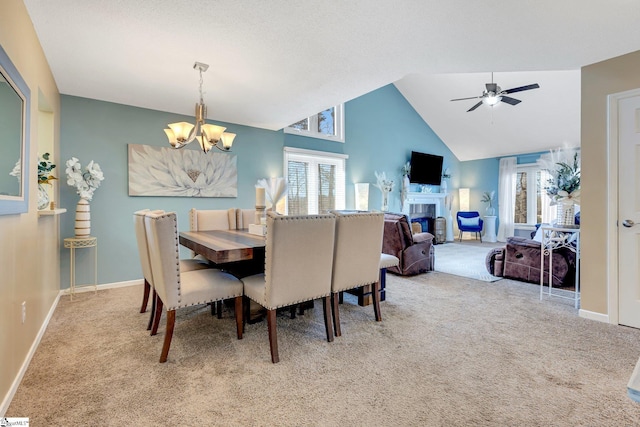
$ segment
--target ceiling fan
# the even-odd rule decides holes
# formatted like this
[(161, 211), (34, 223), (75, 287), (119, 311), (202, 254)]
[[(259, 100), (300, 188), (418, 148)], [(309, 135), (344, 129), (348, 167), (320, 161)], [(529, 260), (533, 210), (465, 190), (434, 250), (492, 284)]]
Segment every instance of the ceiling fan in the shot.
[(456, 101), (474, 99), (481, 99), (478, 103), (471, 107), (467, 112), (473, 111), (484, 103), (490, 106), (494, 106), (499, 102), (504, 102), (511, 105), (516, 105), (522, 101), (505, 95), (528, 90), (540, 88), (538, 83), (528, 85), (505, 90), (503, 90), (495, 83), (493, 83), (493, 73), (491, 73), (491, 83), (486, 83), (486, 87), (481, 96), (463, 98), (453, 99), (450, 101)]

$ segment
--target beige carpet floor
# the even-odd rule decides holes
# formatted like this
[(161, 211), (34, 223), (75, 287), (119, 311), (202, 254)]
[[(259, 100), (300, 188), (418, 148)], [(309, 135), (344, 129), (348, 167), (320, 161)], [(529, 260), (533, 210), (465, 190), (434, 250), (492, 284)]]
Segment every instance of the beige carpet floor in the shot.
[(70, 425), (291, 426), (629, 426), (640, 423), (640, 406), (626, 396), (626, 385), (640, 354), (640, 330), (580, 319), (571, 302), (560, 299), (538, 300), (538, 286), (507, 280), (490, 283), (434, 272), (413, 278), (388, 277), (387, 301), (382, 303), (383, 322), (374, 322), (372, 307), (358, 307), (348, 296), (341, 310), (343, 336), (328, 344), (325, 339), (320, 304), (297, 318), (277, 317), (281, 363), (274, 365), (270, 362), (266, 323), (247, 325), (244, 340), (237, 340), (230, 310), (220, 319), (211, 316), (207, 308), (181, 310), (167, 364), (158, 364), (164, 328), (153, 338), (145, 330), (147, 315), (137, 313), (141, 286), (78, 294), (72, 303), (63, 296), (38, 349), (5, 416), (30, 418), (31, 426)]

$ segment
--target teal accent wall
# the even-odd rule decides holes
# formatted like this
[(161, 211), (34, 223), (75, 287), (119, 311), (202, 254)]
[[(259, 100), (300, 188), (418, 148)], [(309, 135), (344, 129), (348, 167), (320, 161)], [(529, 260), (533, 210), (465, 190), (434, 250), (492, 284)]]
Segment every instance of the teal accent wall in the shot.
[[(138, 258), (132, 215), (134, 211), (146, 208), (159, 209), (177, 212), (179, 230), (189, 229), (188, 212), (192, 207), (202, 209), (251, 208), (255, 201), (254, 185), (259, 178), (283, 176), (283, 146), (347, 154), (346, 187), (346, 208), (354, 208), (354, 182), (376, 183), (374, 171), (384, 171), (396, 184), (390, 199), (390, 211), (400, 211), (401, 166), (409, 159), (412, 150), (444, 156), (444, 166), (450, 168), (449, 188), (457, 188), (461, 175), (459, 162), (392, 84), (345, 103), (345, 144), (243, 126), (212, 121), (227, 126), (228, 130), (237, 134), (233, 148), (238, 167), (238, 198), (128, 197), (127, 143), (145, 144), (163, 147), (168, 146), (163, 130), (169, 122), (194, 121), (191, 117), (71, 96), (61, 96), (61, 158), (63, 162), (73, 156), (79, 159), (83, 167), (91, 160), (100, 164), (105, 176), (102, 186), (96, 190), (91, 206), (91, 235), (98, 237), (98, 284), (140, 279), (142, 275)], [(78, 197), (74, 188), (66, 184), (62, 163), (59, 167), (61, 177), (59, 206), (69, 209), (61, 218), (61, 233), (63, 237), (73, 236), (75, 207)], [(78, 271), (76, 281), (79, 285), (92, 280), (90, 250), (77, 250)], [(63, 249), (61, 256), (61, 288), (69, 287), (69, 253)], [(369, 209), (380, 209), (381, 192), (371, 185)], [(196, 149), (190, 146), (183, 149)]]
[[(487, 204), (481, 202), (482, 194), (486, 191), (495, 191), (496, 197), (496, 202), (494, 205), (498, 219), (496, 225), (496, 230), (499, 225), (499, 202), (500, 198), (499, 191), (499, 165), (501, 157), (469, 161), (460, 162), (461, 176), (460, 187), (465, 187), (470, 189), (470, 210), (479, 212), (484, 216)], [(518, 164), (528, 164), (535, 163), (540, 156), (547, 152), (537, 152), (533, 153), (528, 153), (515, 156)], [(457, 200), (458, 196), (454, 191), (454, 196)]]
[[(61, 216), (61, 236), (66, 237), (74, 236), (75, 209), (78, 199), (75, 188), (67, 185), (64, 162), (71, 157), (78, 157), (83, 168), (92, 160), (100, 164), (106, 178), (95, 192), (91, 205), (91, 235), (98, 237), (98, 283), (103, 284), (142, 278), (133, 226), (132, 212), (145, 208), (160, 209), (177, 212), (179, 230), (189, 230), (188, 211), (193, 207), (201, 209), (224, 209), (234, 207), (252, 207), (255, 203), (254, 185), (259, 178), (282, 175), (282, 133), (232, 124), (224, 124), (230, 132), (238, 133), (232, 151), (237, 157), (238, 175), (238, 198), (128, 197), (127, 144), (132, 143), (166, 147), (168, 143), (163, 130), (169, 122), (193, 121), (193, 117), (184, 116), (100, 101), (63, 95), (61, 99), (61, 164), (58, 169), (60, 176), (60, 197), (59, 206), (67, 208), (68, 212)], [(90, 263), (90, 249), (76, 251), (78, 269), (76, 284), (89, 283), (93, 278), (91, 270), (83, 267)], [(69, 287), (69, 251), (64, 248), (61, 252), (61, 288)], [(195, 149), (197, 144), (193, 143), (183, 149)]]

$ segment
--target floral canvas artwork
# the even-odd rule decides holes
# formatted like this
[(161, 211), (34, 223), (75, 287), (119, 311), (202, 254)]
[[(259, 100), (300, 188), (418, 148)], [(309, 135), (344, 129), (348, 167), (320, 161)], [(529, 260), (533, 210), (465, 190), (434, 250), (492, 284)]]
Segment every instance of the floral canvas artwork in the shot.
[(135, 144), (128, 144), (128, 152), (129, 196), (136, 196), (203, 197), (237, 197), (237, 156), (226, 153), (204, 153), (198, 150), (193, 150), (186, 148), (178, 150), (172, 148)]

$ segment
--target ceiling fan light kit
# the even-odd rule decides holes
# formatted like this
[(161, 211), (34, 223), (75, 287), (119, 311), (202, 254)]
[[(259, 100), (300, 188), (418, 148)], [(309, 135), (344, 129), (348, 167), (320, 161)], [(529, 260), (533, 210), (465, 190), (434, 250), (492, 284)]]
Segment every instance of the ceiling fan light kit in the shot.
[(483, 104), (493, 107), (500, 102), (504, 102), (510, 105), (515, 106), (522, 101), (505, 95), (509, 94), (529, 90), (540, 88), (539, 84), (536, 83), (524, 86), (503, 90), (497, 84), (493, 82), (493, 73), (491, 73), (492, 82), (484, 84), (486, 88), (483, 92), (481, 96), (453, 99), (450, 101), (455, 101), (475, 99), (481, 100), (471, 107), (467, 112), (473, 111)]

